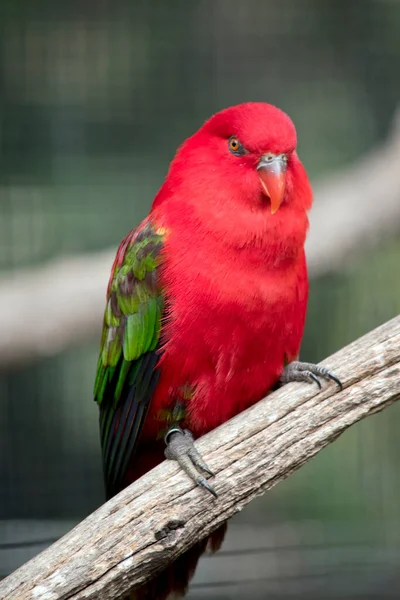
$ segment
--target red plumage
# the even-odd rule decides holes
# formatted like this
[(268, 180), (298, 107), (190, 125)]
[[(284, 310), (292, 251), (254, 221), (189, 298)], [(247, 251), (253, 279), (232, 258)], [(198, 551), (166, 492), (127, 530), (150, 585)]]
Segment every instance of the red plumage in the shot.
[[(152, 221), (166, 230), (161, 281), (168, 298), (168, 317), (162, 336), (161, 376), (149, 410), (142, 436), (142, 440), (155, 440), (160, 429), (159, 412), (173, 404), (180, 388), (186, 384), (196, 388), (189, 405), (185, 425), (197, 436), (203, 435), (266, 395), (283, 371), (284, 365), (298, 356), (305, 319), (308, 287), (304, 245), (308, 225), (307, 212), (311, 205), (312, 196), (308, 178), (295, 152), (296, 136), (294, 126), (285, 114), (270, 105), (255, 103), (236, 106), (214, 116), (180, 148), (172, 164), (165, 183), (155, 199), (150, 215)], [(278, 211), (272, 215), (256, 171), (256, 163), (266, 151), (289, 154), (285, 197)], [(228, 153), (225, 140), (235, 134), (249, 153), (240, 158)]]

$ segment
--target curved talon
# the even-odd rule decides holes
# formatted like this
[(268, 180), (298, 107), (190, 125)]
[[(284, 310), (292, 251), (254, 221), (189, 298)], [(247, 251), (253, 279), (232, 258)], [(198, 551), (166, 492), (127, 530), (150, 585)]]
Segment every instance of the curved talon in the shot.
[(215, 475), (208, 466), (203, 459), (197, 449), (196, 449), (194, 445), (192, 448), (188, 450), (188, 454), (192, 461), (194, 465), (200, 468), (211, 476), (215, 476)]
[(208, 482), (206, 479), (202, 478), (200, 479), (198, 479), (197, 483), (198, 485), (203, 487), (207, 490), (216, 498), (218, 498), (218, 495), (214, 489)]
[(341, 391), (342, 389), (343, 391), (343, 385), (339, 378), (335, 376), (335, 375), (328, 371), (327, 374), (327, 376), (337, 384)]
[(320, 389), (322, 388), (321, 383), (318, 378), (319, 377), (326, 379), (330, 379), (336, 383), (342, 391), (343, 386), (340, 380), (326, 368), (314, 364), (297, 361), (294, 361), (285, 367), (284, 371), (280, 379), (280, 383), (288, 383), (294, 381), (302, 381), (309, 382), (314, 381)]
[(194, 445), (194, 438), (189, 430), (183, 430), (179, 427), (175, 426), (166, 432), (165, 439), (164, 437), (167, 446), (165, 450), (165, 455), (167, 459), (174, 460), (178, 463), (184, 472), (199, 486), (203, 487), (211, 493), (216, 499), (218, 496), (214, 489), (203, 476), (200, 475), (198, 468), (210, 475), (213, 476), (214, 474), (205, 462)]
[(315, 371), (316, 373), (318, 369), (318, 374), (324, 378), (333, 380), (339, 387), (342, 391), (343, 387), (343, 386), (339, 378), (334, 375), (331, 371), (324, 367), (319, 367), (315, 364)]
[(322, 389), (322, 386), (319, 380), (316, 376), (315, 374), (310, 371), (306, 371), (305, 374), (306, 372), (308, 376), (313, 379), (313, 380), (317, 385), (320, 390)]

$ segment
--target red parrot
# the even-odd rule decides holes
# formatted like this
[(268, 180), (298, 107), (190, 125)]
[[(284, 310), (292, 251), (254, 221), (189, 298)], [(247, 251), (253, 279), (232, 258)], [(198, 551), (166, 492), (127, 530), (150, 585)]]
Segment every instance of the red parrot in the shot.
[(100, 429), (107, 498), (112, 496), (163, 460), (164, 456), (176, 460), (194, 481), (216, 495), (205, 474), (213, 475), (195, 448), (193, 440), (211, 430), (267, 395), (276, 384), (295, 381), (319, 382), (319, 377), (340, 381), (326, 369), (297, 360), (306, 317), (308, 282), (304, 246), (308, 224), (307, 212), (312, 205), (312, 190), (306, 173), (296, 153), (296, 130), (290, 118), (278, 108), (265, 103), (245, 103), (224, 110), (214, 115), (179, 148), (147, 218), (123, 240), (117, 252), (108, 286), (104, 325), (94, 393), (100, 408)]

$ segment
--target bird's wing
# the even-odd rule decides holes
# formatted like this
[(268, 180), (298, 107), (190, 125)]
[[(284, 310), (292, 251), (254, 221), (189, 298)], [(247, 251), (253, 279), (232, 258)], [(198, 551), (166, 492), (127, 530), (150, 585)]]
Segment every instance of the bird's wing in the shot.
[(144, 422), (152, 395), (158, 382), (159, 372), (157, 368), (161, 321), (164, 305), (164, 299), (158, 279), (158, 268), (160, 264), (164, 237), (163, 231), (156, 228), (151, 222), (147, 221), (129, 234), (120, 245), (114, 262), (107, 293), (107, 301), (94, 392), (94, 397), (100, 408), (100, 432), (105, 483), (108, 498), (120, 490)]

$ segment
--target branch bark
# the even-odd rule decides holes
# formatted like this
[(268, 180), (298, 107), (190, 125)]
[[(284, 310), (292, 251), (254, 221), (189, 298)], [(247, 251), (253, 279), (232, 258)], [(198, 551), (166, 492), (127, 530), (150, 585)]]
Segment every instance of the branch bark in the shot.
[(341, 392), (333, 385), (325, 386), (321, 392), (304, 384), (291, 384), (282, 388), (198, 441), (198, 446), (206, 461), (216, 474), (215, 487), (220, 497), (216, 501), (203, 490), (195, 487), (173, 462), (166, 461), (100, 508), (59, 541), (0, 583), (0, 598), (10, 600), (109, 600), (119, 598), (135, 586), (144, 583), (197, 541), (207, 535), (254, 498), (264, 493), (300, 467), (354, 423), (389, 406), (400, 398), (400, 315), (324, 361), (342, 380), (345, 388)]
[[(100, 326), (105, 303), (105, 291), (115, 251), (115, 249), (80, 257), (57, 259), (46, 266), (17, 272), (12, 276), (0, 278), (0, 368), (5, 368), (57, 353), (73, 345), (96, 336), (100, 336)], [(310, 233), (307, 245), (307, 252), (310, 276), (316, 276), (341, 268), (347, 258), (366, 246), (400, 230), (400, 112), (395, 119), (392, 134), (382, 146), (344, 171), (339, 172), (315, 187), (315, 201), (310, 220)]]

